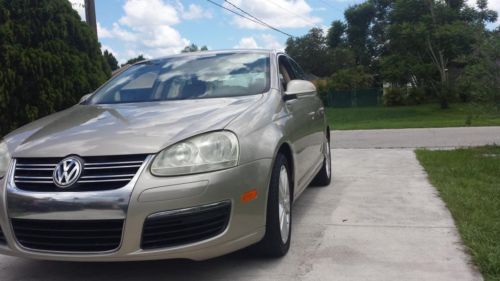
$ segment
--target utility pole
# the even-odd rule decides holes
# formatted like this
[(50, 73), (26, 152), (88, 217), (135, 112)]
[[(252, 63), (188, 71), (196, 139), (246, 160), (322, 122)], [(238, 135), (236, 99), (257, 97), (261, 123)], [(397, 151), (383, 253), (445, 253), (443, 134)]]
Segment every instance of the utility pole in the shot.
[(87, 23), (92, 29), (95, 33), (97, 38), (97, 30), (96, 17), (95, 4), (94, 0), (85, 0), (85, 11), (86, 21)]

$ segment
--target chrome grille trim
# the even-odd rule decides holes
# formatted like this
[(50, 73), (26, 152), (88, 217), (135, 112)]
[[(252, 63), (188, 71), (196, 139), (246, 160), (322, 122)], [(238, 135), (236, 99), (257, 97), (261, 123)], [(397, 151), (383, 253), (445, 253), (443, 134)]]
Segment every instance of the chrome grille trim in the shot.
[(132, 180), (146, 159), (147, 155), (142, 155), (97, 156), (83, 157), (84, 165), (81, 177), (72, 187), (62, 190), (55, 185), (53, 179), (53, 172), (57, 165), (63, 158), (20, 158), (16, 159), (13, 181), (17, 188), (30, 191), (86, 191), (107, 190), (120, 188), (124, 186)]
[(122, 175), (117, 175), (101, 176), (82, 176), (81, 179), (87, 179), (110, 178), (125, 177), (129, 177), (131, 178), (136, 175), (134, 174), (126, 174)]
[(19, 164), (16, 166), (23, 168), (44, 167), (48, 167), (55, 168), (56, 166), (56, 164)]
[[(48, 192), (40, 192), (40, 190), (24, 190), (19, 188), (14, 182), (14, 173), (17, 160), (15, 157), (12, 161), (9, 169), (5, 193), (8, 206), (17, 206), (8, 210), (9, 218), (14, 219), (57, 220), (72, 220), (95, 219), (94, 214), (99, 214), (98, 218), (103, 220), (114, 219), (126, 219), (132, 192), (141, 175), (150, 164), (154, 155), (147, 155), (146, 159), (131, 181), (127, 183), (120, 182), (121, 188), (102, 190), (98, 191), (99, 197), (96, 191), (87, 192), (83, 189), (77, 190), (71, 189), (67, 192), (59, 190)], [(74, 208), (68, 211), (68, 206), (81, 206), (81, 208)], [(88, 184), (91, 186), (95, 184)], [(47, 199), (49, 195), (50, 200)]]
[(127, 182), (131, 180), (133, 178), (127, 178), (125, 179), (114, 179), (96, 180), (81, 180), (77, 182), (80, 183), (94, 183), (111, 182), (122, 182), (126, 181)]
[(114, 165), (121, 165), (134, 164), (138, 164), (138, 165), (142, 164), (142, 161), (129, 161), (127, 162), (116, 162), (98, 163), (85, 163), (85, 166), (97, 166)]
[(54, 168), (26, 168), (22, 167), (20, 168), (16, 167), (16, 170), (24, 170), (28, 171), (32, 170), (37, 171), (53, 171), (55, 167), (54, 165)]
[(91, 167), (87, 167), (86, 165), (84, 169), (91, 170), (108, 169), (116, 169), (133, 168), (138, 168), (142, 165), (130, 165), (126, 166), (107, 166)]
[(21, 180), (25, 179), (29, 179), (40, 180), (38, 179), (45, 180), (52, 180), (52, 177), (38, 177), (22, 176), (15, 176), (15, 179), (19, 179)]
[(54, 182), (52, 181), (44, 181), (28, 180), (17, 180), (14, 182), (19, 183), (34, 183), (47, 184), (51, 184)]

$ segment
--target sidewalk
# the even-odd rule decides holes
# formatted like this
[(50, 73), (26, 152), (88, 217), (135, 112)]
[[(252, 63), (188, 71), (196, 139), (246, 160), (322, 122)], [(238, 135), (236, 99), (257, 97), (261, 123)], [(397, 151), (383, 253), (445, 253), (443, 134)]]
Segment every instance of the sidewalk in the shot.
[(492, 144), (496, 143), (500, 145), (500, 127), (469, 127), (447, 128), (400, 129), (366, 130), (338, 131), (332, 131), (332, 148), (416, 148), (420, 147), (439, 148), (447, 148), (465, 146), (478, 146)]

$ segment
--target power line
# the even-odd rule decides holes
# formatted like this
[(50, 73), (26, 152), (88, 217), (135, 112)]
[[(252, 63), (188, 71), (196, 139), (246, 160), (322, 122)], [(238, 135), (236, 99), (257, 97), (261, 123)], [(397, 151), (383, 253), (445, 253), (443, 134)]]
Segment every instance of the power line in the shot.
[(325, 0), (318, 0), (330, 7), (335, 9), (335, 7), (333, 7), (333, 5)]
[(293, 36), (274, 27), (268, 24), (262, 20), (258, 18), (247, 12), (241, 8), (231, 2), (227, 0), (224, 0), (224, 2), (225, 2), (232, 6), (238, 10), (249, 16), (254, 19), (260, 22), (261, 22), (261, 24), (277, 31), (287, 35), (291, 37), (293, 37)]
[(224, 9), (237, 15), (253, 22), (258, 24), (262, 24), (261, 23), (257, 21), (247, 17), (244, 15), (227, 8), (221, 5), (220, 4), (210, 0), (206, 0), (209, 2), (219, 7)]
[(261, 23), (263, 25), (268, 27), (269, 28), (281, 33), (290, 37), (295, 37), (290, 34), (283, 31), (268, 24), (262, 20), (256, 17), (242, 9), (236, 5), (227, 0), (223, 0), (238, 10), (249, 16), (254, 19)]
[(206, 0), (209, 2), (219, 7), (224, 9), (241, 17), (251, 21), (258, 24), (262, 25), (262, 23), (257, 21), (242, 14), (227, 8), (220, 4), (210, 0)]
[(290, 13), (291, 14), (301, 18), (303, 21), (308, 23), (319, 28), (319, 26), (318, 26), (314, 23), (305, 17), (298, 14), (280, 5), (279, 4), (272, 1), (267, 2), (270, 3)]
[(283, 31), (275, 27), (270, 25), (256, 17), (245, 11), (234, 4), (226, 0), (224, 1), (226, 2), (240, 11), (244, 13), (244, 14), (238, 12), (228, 8), (218, 3), (211, 0), (206, 0), (209, 2), (232, 13), (251, 21), (255, 23), (269, 28), (290, 37), (295, 37), (290, 34)]

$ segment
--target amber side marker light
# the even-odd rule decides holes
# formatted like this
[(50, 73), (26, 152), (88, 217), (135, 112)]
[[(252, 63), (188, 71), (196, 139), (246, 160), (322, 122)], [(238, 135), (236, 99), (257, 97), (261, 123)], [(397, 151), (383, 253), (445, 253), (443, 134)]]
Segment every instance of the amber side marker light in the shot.
[(256, 189), (252, 189), (252, 190), (246, 192), (242, 194), (241, 199), (242, 202), (245, 203), (249, 202), (257, 198), (257, 191)]

